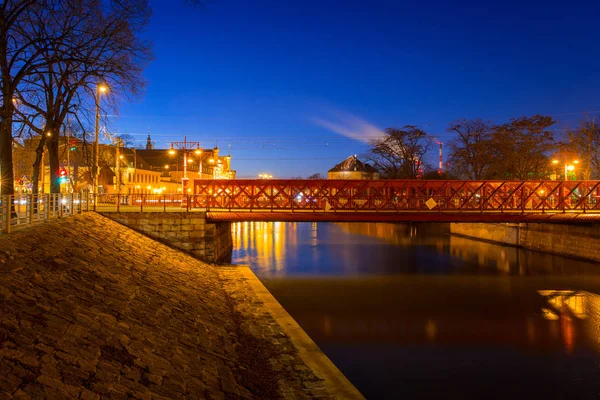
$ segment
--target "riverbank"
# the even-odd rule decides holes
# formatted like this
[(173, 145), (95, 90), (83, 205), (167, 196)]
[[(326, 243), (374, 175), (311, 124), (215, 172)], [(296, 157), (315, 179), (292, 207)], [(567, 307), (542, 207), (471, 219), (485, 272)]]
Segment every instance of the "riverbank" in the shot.
[(100, 215), (89, 213), (79, 216), (54, 221), (0, 237), (0, 299), (4, 308), (0, 318), (0, 398), (29, 398), (92, 399), (109, 398), (163, 399), (170, 398), (206, 399), (334, 398), (328, 386), (302, 358), (294, 343), (256, 293), (247, 277), (241, 280), (235, 268), (220, 270), (150, 239)]
[(569, 224), (557, 223), (450, 223), (450, 234), (473, 239), (508, 245), (530, 250), (593, 261), (600, 261), (600, 224), (590, 223)]

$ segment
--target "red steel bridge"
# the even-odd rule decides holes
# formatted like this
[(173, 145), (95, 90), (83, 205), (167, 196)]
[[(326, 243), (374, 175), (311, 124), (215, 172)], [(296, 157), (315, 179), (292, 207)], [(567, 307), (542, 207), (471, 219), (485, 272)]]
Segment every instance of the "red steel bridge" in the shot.
[(186, 194), (159, 194), (99, 195), (96, 201), (90, 202), (96, 211), (208, 211), (208, 220), (223, 221), (302, 221), (427, 222), (600, 222), (600, 181), (470, 181), (448, 180), (193, 180)]
[(270, 221), (453, 221), (459, 222), (474, 221), (522, 222), (529, 221), (600, 221), (600, 181), (470, 181), (448, 180), (194, 180), (190, 207), (209, 211), (209, 218), (214, 220), (243, 221), (257, 220)]

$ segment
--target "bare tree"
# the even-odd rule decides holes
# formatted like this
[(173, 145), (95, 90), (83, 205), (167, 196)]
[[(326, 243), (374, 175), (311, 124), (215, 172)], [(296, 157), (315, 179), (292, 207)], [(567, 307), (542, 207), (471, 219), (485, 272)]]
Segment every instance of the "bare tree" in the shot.
[(480, 119), (471, 120), (463, 119), (451, 123), (447, 129), (448, 132), (455, 133), (456, 137), (449, 142), (449, 160), (454, 170), (459, 176), (476, 180), (486, 178), (492, 161), (491, 156), (491, 139), (494, 125), (490, 122), (485, 122)]
[(128, 134), (119, 134), (115, 137), (120, 141), (121, 146), (127, 148), (134, 148), (136, 143), (135, 139), (132, 135)]
[(38, 15), (43, 14), (51, 21), (54, 16), (41, 12), (48, 9), (50, 1), (38, 0), (4, 0), (0, 5), (0, 90), (2, 95), (0, 99), (0, 169), (1, 173), (0, 192), (4, 194), (14, 194), (12, 151), (13, 129), (13, 120), (15, 109), (15, 96), (17, 88), (23, 79), (45, 64), (40, 55), (39, 47), (48, 42), (49, 38), (43, 36), (39, 30), (44, 20), (37, 20)]
[(493, 160), (493, 176), (501, 179), (516, 178), (521, 180), (545, 178), (549, 170), (549, 154), (555, 145), (553, 133), (549, 129), (555, 122), (551, 117), (547, 116), (536, 115), (531, 117), (522, 117), (513, 119), (508, 123), (495, 127), (490, 144)]
[(578, 129), (571, 130), (567, 132), (569, 138), (570, 146), (578, 155), (581, 161), (581, 165), (584, 179), (596, 179), (600, 178), (600, 125), (596, 124), (594, 117), (591, 120), (583, 121)]
[(372, 162), (375, 168), (380, 171), (382, 177), (389, 179), (412, 178), (418, 178), (423, 171), (424, 167), (423, 158), (433, 145), (432, 138), (425, 131), (415, 126), (407, 125), (402, 128), (389, 128), (385, 130), (386, 136), (382, 138), (371, 141), (371, 149), (365, 156), (368, 160)]
[[(57, 192), (61, 189), (58, 181), (59, 167), (59, 133), (67, 115), (79, 111), (87, 111), (88, 116), (96, 107), (98, 82), (108, 83), (113, 94), (126, 93), (137, 93), (143, 86), (141, 72), (145, 62), (150, 58), (149, 46), (138, 38), (139, 31), (146, 23), (149, 13), (146, 1), (134, 0), (123, 0), (113, 3), (108, 7), (95, 0), (78, 0), (80, 7), (68, 10), (56, 25), (49, 24), (43, 29), (60, 32), (68, 32), (76, 27), (77, 35), (64, 35), (62, 40), (56, 40), (40, 49), (41, 56), (47, 63), (26, 81), (26, 91), (22, 91), (21, 101), (24, 107), (20, 113), (33, 131), (41, 135), (34, 167), (34, 193), (37, 192), (37, 178), (44, 146), (48, 147), (50, 161), (51, 181), (51, 192)], [(45, 36), (58, 36), (53, 33), (49, 33)], [(32, 117), (27, 118), (27, 110)]]

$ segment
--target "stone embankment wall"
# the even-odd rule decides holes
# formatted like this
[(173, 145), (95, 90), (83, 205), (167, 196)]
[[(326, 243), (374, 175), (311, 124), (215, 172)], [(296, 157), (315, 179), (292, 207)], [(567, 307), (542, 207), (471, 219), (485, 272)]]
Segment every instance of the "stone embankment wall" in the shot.
[(526, 224), (521, 224), (519, 245), (525, 248), (564, 255), (589, 259), (591, 260), (600, 261), (600, 225), (596, 224), (577, 225), (557, 224), (530, 223)]
[(171, 212), (155, 212), (125, 213), (107, 212), (102, 215), (144, 234), (180, 250), (190, 253), (199, 259), (208, 262), (230, 262), (232, 247), (231, 223), (227, 222), (210, 223), (206, 221), (206, 212), (177, 213)]
[(95, 213), (87, 213), (74, 217), (54, 220), (0, 237), (0, 399), (237, 399), (333, 399), (324, 383), (302, 359), (292, 342), (248, 283), (248, 277), (239, 277), (236, 269), (214, 267)]
[(453, 234), (489, 241), (518, 246), (519, 234), (519, 224), (510, 224), (474, 223), (452, 223), (450, 226), (450, 232)]
[(451, 223), (450, 228), (451, 234), (500, 243), (548, 253), (600, 261), (600, 224), (576, 224), (538, 223), (505, 224), (493, 223)]

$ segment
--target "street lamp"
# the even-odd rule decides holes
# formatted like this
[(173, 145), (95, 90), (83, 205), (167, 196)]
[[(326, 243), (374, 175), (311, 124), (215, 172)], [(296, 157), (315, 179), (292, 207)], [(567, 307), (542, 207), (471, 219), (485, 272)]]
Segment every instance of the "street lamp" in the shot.
[(184, 194), (188, 193), (187, 188), (187, 180), (188, 182), (187, 173), (187, 164), (193, 162), (193, 160), (187, 158), (190, 151), (195, 149), (195, 154), (201, 154), (200, 146), (200, 142), (189, 142), (185, 136), (183, 142), (172, 142), (169, 150), (169, 154), (172, 155), (176, 154), (176, 149), (179, 149), (183, 151), (183, 168), (182, 189)]
[[(578, 164), (579, 162), (578, 160), (574, 160), (571, 164), (565, 162), (564, 165), (564, 179), (565, 181), (569, 179), (567, 178), (569, 170), (570, 171), (572, 171), (576, 168), (575, 167), (573, 164)], [(555, 165), (559, 163), (559, 160), (555, 159), (551, 161)]]
[(95, 114), (95, 130), (94, 153), (93, 183), (93, 193), (96, 194), (98, 193), (98, 187), (99, 167), (98, 163), (99, 157), (99, 122), (100, 116), (99, 109), (100, 99), (100, 95), (108, 91), (108, 87), (103, 84), (98, 84), (96, 88), (95, 107), (96, 105)]

